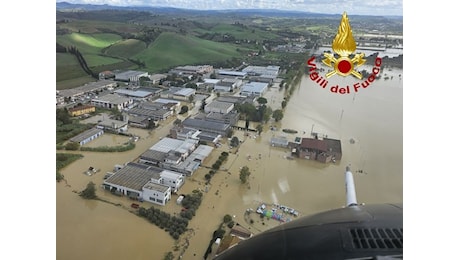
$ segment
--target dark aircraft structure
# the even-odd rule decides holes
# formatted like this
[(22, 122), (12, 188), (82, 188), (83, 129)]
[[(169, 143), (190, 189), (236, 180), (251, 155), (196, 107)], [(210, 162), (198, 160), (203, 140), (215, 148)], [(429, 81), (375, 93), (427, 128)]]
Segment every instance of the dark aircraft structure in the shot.
[(312, 260), (317, 259), (325, 260), (334, 259), (357, 259), (361, 260), (380, 259), (403, 259), (403, 204), (385, 204), (365, 205), (357, 203), (353, 178), (350, 168), (346, 167), (345, 176), (347, 202), (346, 207), (332, 210), (300, 218), (263, 232), (239, 243), (217, 255), (213, 260), (231, 260), (304, 259)]

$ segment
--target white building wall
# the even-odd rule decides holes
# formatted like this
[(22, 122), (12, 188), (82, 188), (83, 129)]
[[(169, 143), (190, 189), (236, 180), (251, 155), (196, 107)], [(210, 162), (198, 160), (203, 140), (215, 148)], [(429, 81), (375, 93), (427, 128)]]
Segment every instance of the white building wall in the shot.
[(177, 192), (179, 188), (183, 185), (185, 181), (183, 176), (181, 174), (168, 171), (167, 172), (166, 170), (161, 173), (160, 174), (162, 178), (162, 184), (167, 186), (171, 187), (172, 191), (173, 192)]
[(165, 205), (167, 201), (169, 201), (171, 198), (171, 189), (169, 186), (168, 189), (165, 193), (153, 189), (149, 189), (144, 187), (143, 189), (142, 196), (143, 200), (146, 201), (160, 205)]

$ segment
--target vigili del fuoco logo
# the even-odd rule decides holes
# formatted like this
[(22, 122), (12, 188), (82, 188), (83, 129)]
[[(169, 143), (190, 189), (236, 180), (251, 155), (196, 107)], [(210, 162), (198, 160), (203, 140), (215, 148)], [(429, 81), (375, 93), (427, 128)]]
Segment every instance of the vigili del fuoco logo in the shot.
[[(363, 78), (362, 74), (355, 69), (366, 63), (364, 57), (364, 53), (360, 53), (354, 54), (356, 49), (356, 45), (348, 18), (344, 11), (338, 30), (338, 32), (332, 43), (332, 48), (334, 54), (325, 52), (324, 55), (323, 64), (333, 69), (326, 73), (325, 77), (319, 75), (315, 61), (315, 56), (312, 56), (307, 63), (309, 67), (309, 75), (310, 79), (318, 84), (321, 88), (328, 89), (328, 79), (336, 75), (344, 77), (351, 75), (360, 80)], [(348, 84), (346, 87), (337, 85), (332, 86), (329, 88), (332, 93), (347, 94), (352, 92), (356, 93), (359, 89), (363, 88), (364, 89), (371, 85), (371, 84), (379, 73), (382, 60), (379, 56), (374, 60), (374, 66), (371, 73), (368, 78), (363, 81), (355, 83), (351, 88)]]

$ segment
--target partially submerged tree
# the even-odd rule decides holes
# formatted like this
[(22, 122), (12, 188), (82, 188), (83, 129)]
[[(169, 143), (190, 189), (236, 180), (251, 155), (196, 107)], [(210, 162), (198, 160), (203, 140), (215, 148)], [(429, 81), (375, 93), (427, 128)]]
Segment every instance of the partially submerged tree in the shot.
[(272, 116), (275, 120), (276, 122), (280, 121), (283, 117), (284, 116), (282, 110), (279, 109), (274, 111)]
[(96, 193), (95, 185), (91, 180), (87, 185), (86, 189), (81, 192), (80, 195), (82, 197), (86, 199), (93, 199), (97, 198)]
[(230, 144), (230, 145), (234, 147), (238, 147), (240, 143), (239, 139), (237, 139), (239, 138), (235, 136), (231, 139)]
[(260, 135), (263, 130), (263, 125), (260, 124), (256, 126), (256, 129), (259, 135)]
[(241, 170), (240, 171), (240, 176), (239, 176), (241, 181), (243, 184), (246, 183), (248, 178), (250, 174), (249, 168), (247, 166), (243, 166)]

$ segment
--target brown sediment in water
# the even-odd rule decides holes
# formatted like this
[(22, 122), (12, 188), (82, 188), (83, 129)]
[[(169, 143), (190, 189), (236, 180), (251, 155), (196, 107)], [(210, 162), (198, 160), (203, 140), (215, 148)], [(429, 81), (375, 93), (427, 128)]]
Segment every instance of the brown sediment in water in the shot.
[[(367, 203), (402, 202), (402, 83), (397, 79), (389, 81), (377, 81), (370, 87), (354, 95), (339, 95), (320, 88), (305, 77), (290, 99), (282, 122), (267, 124), (261, 137), (252, 132), (247, 136), (241, 131), (234, 132), (243, 142), (236, 153), (231, 153), (227, 160), (212, 178), (210, 185), (206, 186), (204, 176), (210, 170), (202, 166), (192, 177), (187, 178), (185, 185), (179, 190), (179, 194), (189, 194), (195, 189), (201, 189), (204, 193), (202, 204), (188, 226), (191, 230), (187, 236), (182, 235), (181, 242), (188, 244), (182, 259), (202, 259), (213, 233), (227, 214), (234, 216), (234, 221), (256, 233), (280, 224), (277, 220), (262, 220), (252, 213), (254, 224), (249, 224), (245, 211), (249, 208), (256, 209), (261, 202), (282, 204), (299, 211), (301, 216), (345, 206), (344, 169), (350, 164), (354, 174), (358, 202)], [(57, 259), (99, 258), (122, 259), (142, 258), (161, 259), (168, 250), (178, 256), (180, 251), (173, 251), (175, 242), (167, 233), (145, 220), (127, 211), (132, 201), (114, 196), (98, 187), (97, 196), (124, 205), (120, 207), (98, 201), (84, 201), (70, 190), (83, 190), (89, 180), (101, 185), (103, 175), (115, 165), (132, 161), (166, 134), (169, 128), (165, 126), (149, 135), (145, 130), (136, 130), (141, 137), (133, 151), (109, 154), (84, 152), (85, 157), (70, 165), (62, 171), (70, 187), (66, 187), (64, 183), (57, 183)], [(327, 164), (299, 159), (288, 160), (289, 151), (283, 148), (271, 147), (268, 142), (272, 136), (285, 135), (292, 141), (295, 136), (310, 137), (311, 130), (335, 139), (342, 139), (343, 159), (334, 164)], [(272, 87), (267, 94), (268, 104), (275, 110), (282, 100), (284, 92)], [(223, 151), (230, 151), (226, 143), (221, 148), (216, 149), (203, 164), (210, 167)], [(240, 184), (239, 171), (242, 166), (248, 166), (251, 172), (248, 184)], [(181, 207), (175, 203), (177, 195), (164, 207), (155, 206), (170, 213), (180, 212)], [(100, 173), (90, 177), (81, 173), (90, 166), (101, 169)], [(298, 130), (298, 134), (288, 134), (281, 132), (282, 127)], [(277, 126), (277, 132), (269, 129), (272, 124)], [(148, 207), (153, 205), (145, 202), (141, 206)], [(250, 128), (255, 128), (256, 124), (251, 123)], [(349, 142), (352, 137), (355, 143)]]

